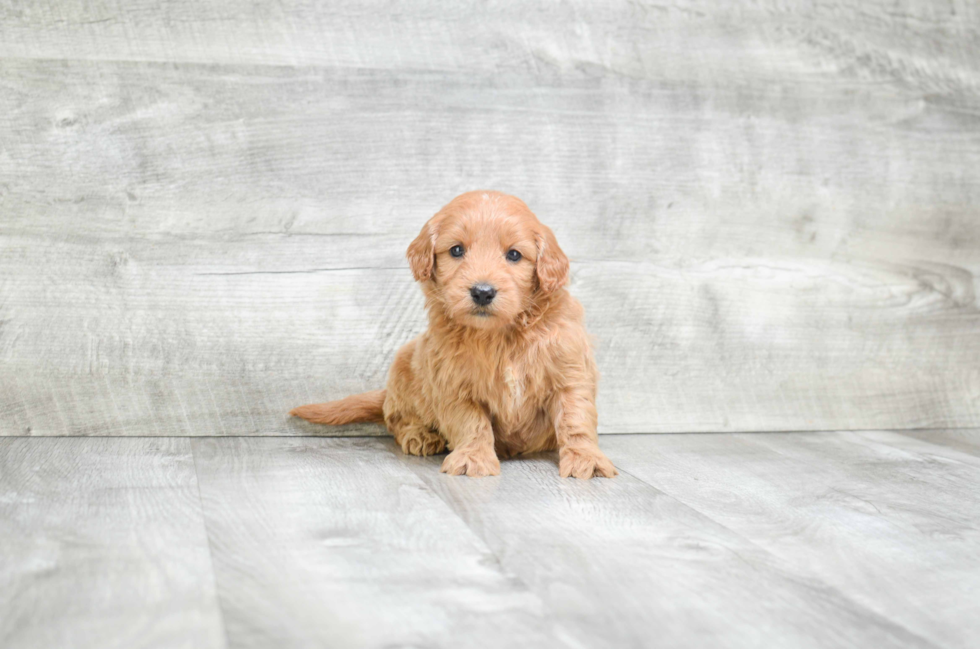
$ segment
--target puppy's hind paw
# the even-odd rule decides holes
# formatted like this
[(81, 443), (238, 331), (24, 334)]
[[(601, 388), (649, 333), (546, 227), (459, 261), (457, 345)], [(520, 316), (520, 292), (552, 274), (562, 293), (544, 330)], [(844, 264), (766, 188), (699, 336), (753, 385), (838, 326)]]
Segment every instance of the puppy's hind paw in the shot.
[(500, 474), (500, 462), (492, 450), (478, 450), (457, 448), (448, 455), (442, 464), (441, 471), (450, 475), (466, 475), (472, 477), (482, 477)]
[(424, 457), (441, 453), (445, 450), (446, 443), (443, 437), (437, 433), (425, 430), (421, 430), (413, 435), (406, 435), (401, 441), (401, 448), (405, 454), (420, 456)]
[(574, 477), (580, 479), (590, 479), (595, 476), (611, 478), (618, 474), (613, 464), (598, 448), (586, 449), (564, 448), (559, 451), (559, 467), (561, 478)]

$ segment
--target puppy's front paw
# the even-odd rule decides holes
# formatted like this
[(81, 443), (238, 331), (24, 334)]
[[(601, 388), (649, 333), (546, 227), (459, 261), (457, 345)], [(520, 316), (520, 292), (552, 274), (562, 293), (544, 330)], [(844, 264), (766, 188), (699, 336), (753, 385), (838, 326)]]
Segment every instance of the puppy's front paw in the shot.
[(561, 477), (566, 478), (571, 476), (580, 479), (589, 479), (596, 476), (611, 478), (619, 474), (611, 462), (597, 447), (584, 449), (567, 447), (560, 450), (559, 455), (559, 467)]
[(420, 429), (413, 434), (405, 435), (401, 441), (401, 448), (405, 454), (421, 456), (425, 456), (437, 454), (443, 452), (446, 444), (444, 438), (437, 433)]
[(441, 471), (450, 475), (466, 475), (472, 477), (481, 477), (500, 474), (500, 463), (493, 450), (471, 449), (457, 448), (448, 455), (442, 464)]

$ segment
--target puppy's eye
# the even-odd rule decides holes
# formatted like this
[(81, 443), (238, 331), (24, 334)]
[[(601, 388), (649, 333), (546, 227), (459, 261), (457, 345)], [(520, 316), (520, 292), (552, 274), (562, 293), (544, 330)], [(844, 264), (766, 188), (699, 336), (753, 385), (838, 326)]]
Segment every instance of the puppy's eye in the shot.
[(506, 257), (509, 261), (514, 262), (520, 261), (522, 257), (521, 253), (517, 249), (512, 249), (507, 252)]
[(464, 248), (460, 245), (457, 244), (449, 249), (451, 256), (458, 258), (463, 256), (464, 252)]

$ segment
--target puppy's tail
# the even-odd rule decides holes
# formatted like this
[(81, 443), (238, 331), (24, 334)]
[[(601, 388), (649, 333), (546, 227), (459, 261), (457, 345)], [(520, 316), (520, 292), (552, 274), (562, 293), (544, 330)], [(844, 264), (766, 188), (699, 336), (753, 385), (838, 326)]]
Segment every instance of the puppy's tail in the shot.
[(349, 396), (342, 399), (325, 403), (304, 405), (293, 409), (290, 414), (318, 424), (338, 425), (359, 422), (384, 422), (383, 407), (386, 391), (378, 390)]

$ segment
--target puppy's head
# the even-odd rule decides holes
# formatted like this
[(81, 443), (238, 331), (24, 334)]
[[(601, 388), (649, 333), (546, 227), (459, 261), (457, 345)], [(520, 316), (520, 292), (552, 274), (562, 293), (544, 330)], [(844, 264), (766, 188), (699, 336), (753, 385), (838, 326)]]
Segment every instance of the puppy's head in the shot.
[(538, 301), (562, 287), (568, 280), (569, 263), (550, 229), (542, 224), (521, 200), (499, 192), (475, 191), (459, 195), (429, 220), (409, 247), (407, 255), (415, 279), (421, 283), (432, 308), (441, 308), (447, 318), (464, 325), (484, 329), (500, 328), (518, 323), (518, 318)]

